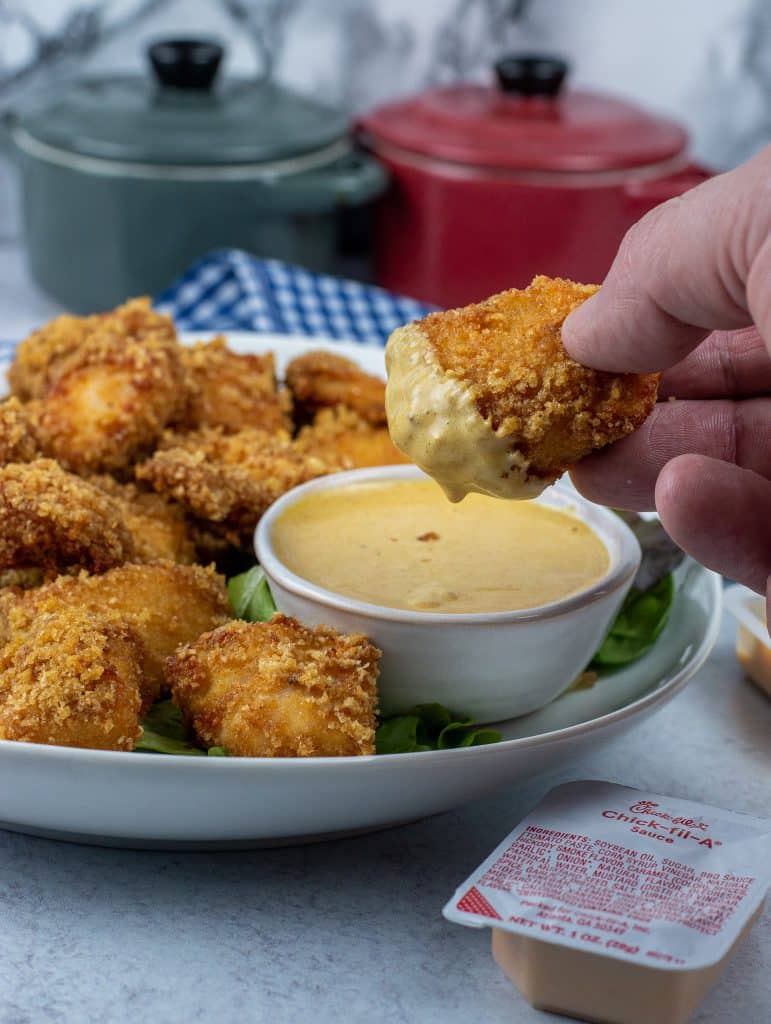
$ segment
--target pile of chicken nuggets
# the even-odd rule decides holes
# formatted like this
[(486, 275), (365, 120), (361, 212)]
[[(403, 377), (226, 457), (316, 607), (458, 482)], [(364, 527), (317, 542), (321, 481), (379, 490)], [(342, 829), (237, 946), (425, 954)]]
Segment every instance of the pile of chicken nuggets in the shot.
[(297, 484), (337, 470), (405, 461), (390, 442), (385, 422), (383, 381), (363, 373), (353, 362), (325, 351), (309, 352), (290, 362), (283, 385), (277, 381), (273, 355), (237, 354), (220, 338), (186, 347), (178, 341), (172, 320), (138, 298), (104, 315), (59, 317), (21, 342), (8, 376), (12, 395), (0, 403), (0, 739), (130, 751), (142, 734), (141, 719), (155, 700), (170, 694), (203, 747), (223, 746), (228, 754), (246, 756), (332, 756), (374, 753), (379, 652), (364, 636), (343, 636), (325, 627), (310, 628), (280, 614), (267, 623), (235, 622), (221, 569), (237, 552), (249, 552), (255, 523), (274, 500)]

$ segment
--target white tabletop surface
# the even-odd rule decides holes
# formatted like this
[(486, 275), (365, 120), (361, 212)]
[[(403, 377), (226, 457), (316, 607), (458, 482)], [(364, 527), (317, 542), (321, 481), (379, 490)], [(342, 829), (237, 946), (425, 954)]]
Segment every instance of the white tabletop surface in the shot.
[[(564, 773), (500, 792), (472, 806), (418, 824), (360, 838), (305, 847), (228, 853), (145, 852), (84, 847), (0, 832), (0, 1023), (106, 1024), (125, 1021), (165, 1024), (247, 1021), (251, 1024), (483, 1024), (549, 1024), (563, 1019), (534, 1012), (504, 978), (489, 955), (489, 933), (446, 923), (440, 910), (454, 889), (552, 785), (572, 778), (599, 778), (761, 815), (771, 815), (771, 702), (741, 677), (733, 655), (733, 625), (725, 621), (719, 643), (704, 669), (669, 705), (624, 738)], [(771, 914), (768, 910), (693, 1020), (699, 1024), (758, 1023), (771, 1019)], [(17, 252), (0, 248), (0, 337), (17, 337), (56, 311), (27, 281)]]

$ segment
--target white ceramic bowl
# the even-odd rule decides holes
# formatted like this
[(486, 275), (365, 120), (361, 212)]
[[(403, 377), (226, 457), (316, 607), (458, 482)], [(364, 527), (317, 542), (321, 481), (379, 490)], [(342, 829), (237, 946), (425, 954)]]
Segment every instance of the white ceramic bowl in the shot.
[(565, 691), (585, 667), (602, 640), (631, 584), (640, 562), (640, 549), (634, 534), (615, 513), (590, 503), (560, 484), (548, 489), (537, 501), (552, 508), (568, 511), (591, 527), (608, 550), (610, 565), (605, 577), (587, 589), (560, 600), (522, 611), (455, 614), (402, 610), (366, 603), (325, 589), (293, 573), (276, 557), (271, 540), (273, 525), (288, 507), (311, 493), (366, 482), (426, 478), (422, 472), (413, 466), (391, 466), (340, 473), (322, 477), (289, 491), (266, 512), (256, 529), (255, 548), (279, 610), (309, 625), (325, 624), (346, 632), (365, 633), (382, 651), (379, 687), (381, 711), (387, 714), (403, 711), (418, 703), (438, 702), (481, 723), (516, 717), (544, 706)]

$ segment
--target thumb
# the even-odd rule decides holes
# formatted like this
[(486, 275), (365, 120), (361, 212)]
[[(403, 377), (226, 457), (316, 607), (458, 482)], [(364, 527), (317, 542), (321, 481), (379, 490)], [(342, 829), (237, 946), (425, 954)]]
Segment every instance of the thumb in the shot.
[(733, 330), (755, 322), (767, 345), (771, 342), (771, 305), (767, 285), (771, 271), (771, 145), (751, 161), (733, 171), (714, 178), (651, 211), (628, 232), (600, 291), (566, 318), (562, 335), (567, 352), (576, 360), (599, 369), (617, 372), (646, 372), (664, 369), (680, 361), (712, 330)]

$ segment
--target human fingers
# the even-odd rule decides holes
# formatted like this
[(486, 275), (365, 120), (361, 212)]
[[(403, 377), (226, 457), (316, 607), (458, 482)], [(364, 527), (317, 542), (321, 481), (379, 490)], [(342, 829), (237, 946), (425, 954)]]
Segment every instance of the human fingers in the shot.
[(675, 542), (702, 564), (765, 595), (771, 568), (771, 531), (767, 528), (771, 518), (771, 482), (749, 470), (700, 455), (689, 454), (673, 459), (660, 474), (656, 487), (656, 507), (664, 527)]
[(563, 324), (563, 339), (569, 354), (582, 363), (612, 372), (645, 372), (664, 369), (682, 360), (712, 330), (732, 330), (755, 323), (766, 342), (771, 341), (771, 298), (767, 284), (771, 270), (771, 145), (746, 165), (712, 179), (651, 211), (629, 231), (600, 291), (571, 314)]
[(771, 357), (756, 328), (753, 326), (736, 332), (713, 332), (688, 356), (664, 373), (659, 388), (659, 401), (672, 397), (683, 399), (747, 398), (756, 395), (771, 394)]
[(671, 460), (686, 453), (694, 453), (741, 466), (771, 480), (771, 398), (759, 398), (736, 402), (727, 400), (705, 401), (680, 401), (659, 403), (640, 429), (618, 442), (579, 462), (571, 472), (575, 485), (589, 499), (609, 506), (640, 511), (653, 508), (657, 478)]

